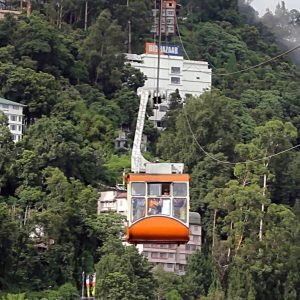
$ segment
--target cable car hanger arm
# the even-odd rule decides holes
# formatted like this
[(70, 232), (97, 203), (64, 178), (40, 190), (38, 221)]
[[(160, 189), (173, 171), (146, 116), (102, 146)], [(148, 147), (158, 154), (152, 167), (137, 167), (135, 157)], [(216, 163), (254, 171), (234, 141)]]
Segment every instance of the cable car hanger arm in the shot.
[(149, 91), (142, 90), (140, 98), (140, 102), (136, 128), (133, 145), (131, 159), (131, 171), (134, 173), (162, 174), (183, 173), (184, 165), (183, 163), (152, 163), (146, 160), (143, 156), (141, 152), (141, 144), (144, 126), (147, 105), (149, 98)]

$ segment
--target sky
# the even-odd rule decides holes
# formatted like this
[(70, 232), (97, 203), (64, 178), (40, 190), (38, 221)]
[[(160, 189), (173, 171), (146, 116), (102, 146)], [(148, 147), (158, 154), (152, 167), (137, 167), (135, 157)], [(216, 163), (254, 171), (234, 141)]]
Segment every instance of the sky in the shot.
[[(259, 13), (261, 17), (265, 12), (268, 7), (271, 11), (274, 11), (276, 6), (282, 0), (253, 0), (253, 2), (251, 4)], [(296, 9), (300, 11), (300, 0), (285, 0), (286, 6), (287, 9), (289, 10)]]

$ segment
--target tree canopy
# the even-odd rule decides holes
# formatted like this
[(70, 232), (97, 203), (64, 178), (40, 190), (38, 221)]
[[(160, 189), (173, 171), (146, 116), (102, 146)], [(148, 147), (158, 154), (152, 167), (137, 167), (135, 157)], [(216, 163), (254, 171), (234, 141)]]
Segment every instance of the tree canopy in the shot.
[[(151, 1), (142, 0), (118, 1), (99, 0), (87, 1), (32, 1), (32, 14), (28, 17), (23, 14), (17, 17), (9, 15), (0, 20), (0, 96), (24, 105), (24, 135), (20, 142), (14, 144), (5, 115), (0, 114), (0, 294), (3, 299), (78, 299), (82, 272), (97, 272), (97, 291), (100, 299), (282, 299), (300, 299), (300, 210), (299, 135), (300, 125), (299, 52), (271, 60), (282, 52), (299, 44), (300, 15), (296, 9), (288, 10), (282, 1), (273, 14), (270, 10), (261, 19), (247, 1), (196, 0), (182, 0), (177, 19), (181, 36), (170, 37), (169, 43), (183, 43), (189, 59), (208, 61), (213, 73), (212, 90), (196, 98), (180, 99), (177, 90), (169, 100), (169, 110), (165, 118), (165, 130), (158, 132), (149, 121), (145, 123), (149, 156), (184, 163), (191, 178), (191, 210), (201, 213), (203, 233), (203, 249), (189, 257), (185, 275), (181, 277), (156, 269), (133, 246), (124, 247), (119, 239), (123, 235), (124, 217), (113, 213), (97, 215), (97, 201), (103, 188), (121, 181), (122, 170), (130, 167), (130, 149), (133, 138), (139, 102), (136, 92), (145, 82), (145, 75), (125, 63), (124, 54), (131, 49), (132, 53), (142, 54), (145, 42), (151, 40)], [(114, 142), (121, 129), (126, 132), (128, 140), (125, 149), (115, 151)], [(5, 9), (17, 9), (18, 2), (5, 1), (0, 5)], [(129, 45), (129, 23), (132, 39)]]

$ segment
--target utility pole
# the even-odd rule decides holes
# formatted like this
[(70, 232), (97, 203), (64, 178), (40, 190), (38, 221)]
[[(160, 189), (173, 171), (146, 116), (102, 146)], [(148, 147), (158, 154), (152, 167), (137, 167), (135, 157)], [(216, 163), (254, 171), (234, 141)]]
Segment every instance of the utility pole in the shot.
[[(262, 241), (263, 237), (263, 215), (260, 220), (259, 237), (259, 241)], [(265, 197), (266, 192), (267, 178), (266, 172), (263, 177), (263, 197)], [(265, 207), (263, 202), (261, 208), (262, 214), (264, 214)]]
[(159, 11), (158, 22), (158, 55), (157, 72), (157, 81), (156, 94), (156, 98), (158, 102), (159, 89), (160, 71), (160, 58), (161, 50), (160, 52), (161, 44), (161, 22), (162, 12), (163, 4), (163, 0), (161, 0), (160, 3)]
[[(131, 44), (132, 40), (131, 31), (131, 21), (132, 20), (128, 19), (128, 53), (132, 53)], [(129, 0), (127, 0), (127, 9), (129, 9)]]
[(84, 27), (84, 31), (88, 30), (87, 29), (87, 21), (88, 15), (87, 17), (88, 13), (88, 0), (85, 0), (85, 12)]
[(28, 18), (31, 14), (31, 1), (30, 0), (26, 0), (26, 8), (27, 16)]

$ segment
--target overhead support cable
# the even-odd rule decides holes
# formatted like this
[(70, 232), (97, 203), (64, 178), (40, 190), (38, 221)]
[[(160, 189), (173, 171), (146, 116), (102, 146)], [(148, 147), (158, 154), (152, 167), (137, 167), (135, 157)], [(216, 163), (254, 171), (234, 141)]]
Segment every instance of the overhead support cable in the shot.
[[(294, 47), (275, 56), (265, 61), (260, 63), (253, 66), (248, 67), (244, 69), (238, 71), (227, 73), (212, 73), (212, 75), (213, 77), (218, 76), (229, 76), (246, 72), (247, 71), (263, 66), (284, 56), (285, 56), (299, 49), (300, 49), (300, 45), (298, 45)], [(188, 60), (190, 60), (190, 58), (184, 46), (179, 27), (177, 17), (176, 15), (175, 18), (176, 26), (180, 42), (183, 50)], [(198, 70), (201, 73), (208, 73), (210, 72)], [(184, 70), (184, 71), (188, 70), (188, 68)]]
[(262, 161), (271, 159), (272, 158), (280, 155), (300, 147), (300, 143), (294, 146), (284, 150), (278, 152), (271, 155), (252, 160), (249, 160), (234, 162), (220, 160), (205, 150), (203, 146), (199, 143), (193, 131), (185, 108), (183, 106), (183, 113), (186, 119), (187, 124), (192, 137), (198, 147), (206, 156), (215, 161), (221, 164), (234, 165), (241, 164), (254, 163)]

